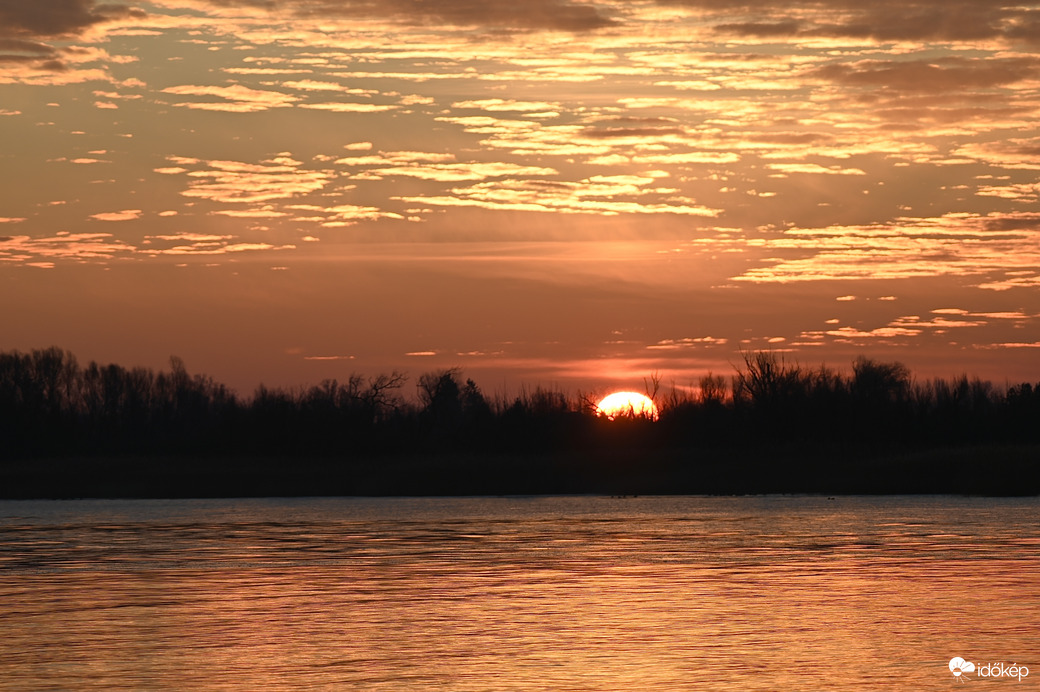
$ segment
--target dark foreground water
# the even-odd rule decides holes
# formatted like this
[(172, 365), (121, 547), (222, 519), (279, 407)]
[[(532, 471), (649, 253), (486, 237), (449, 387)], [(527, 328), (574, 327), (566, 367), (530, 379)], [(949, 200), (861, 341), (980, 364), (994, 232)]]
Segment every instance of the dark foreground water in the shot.
[(534, 498), (19, 501), (0, 502), (0, 690), (245, 690), (280, 689), (379, 690), (947, 690), (960, 683), (947, 664), (957, 655), (977, 666), (961, 678), (987, 689), (1040, 689), (1040, 502), (1036, 499), (868, 498), (538, 497)]

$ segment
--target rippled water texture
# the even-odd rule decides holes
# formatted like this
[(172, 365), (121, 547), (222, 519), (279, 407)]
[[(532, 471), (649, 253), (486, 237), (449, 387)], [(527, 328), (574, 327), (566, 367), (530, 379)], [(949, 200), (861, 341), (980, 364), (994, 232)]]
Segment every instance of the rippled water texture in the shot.
[(1024, 680), (970, 680), (1019, 690), (1040, 688), (1040, 504), (1036, 499), (890, 498), (566, 498), (69, 501), (0, 502), (0, 689), (121, 689), (570, 690), (946, 690), (956, 683), (946, 664), (955, 655), (973, 661), (1027, 664), (1033, 674)]

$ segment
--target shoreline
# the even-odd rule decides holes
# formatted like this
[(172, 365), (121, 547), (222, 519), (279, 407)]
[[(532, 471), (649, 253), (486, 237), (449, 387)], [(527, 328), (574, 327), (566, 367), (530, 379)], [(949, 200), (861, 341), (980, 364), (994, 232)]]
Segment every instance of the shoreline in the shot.
[(0, 462), (0, 499), (156, 498), (402, 496), (599, 495), (758, 495), (767, 494), (846, 495), (901, 495), (1040, 496), (1040, 445), (988, 445), (868, 453), (844, 459), (822, 450), (777, 452), (769, 449), (643, 450), (533, 454), (416, 454), (356, 457), (140, 456), (76, 457), (11, 460)]

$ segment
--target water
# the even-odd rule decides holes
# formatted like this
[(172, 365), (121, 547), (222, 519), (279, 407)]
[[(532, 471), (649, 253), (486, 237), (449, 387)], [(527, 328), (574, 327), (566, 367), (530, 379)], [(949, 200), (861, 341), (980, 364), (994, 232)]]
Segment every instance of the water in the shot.
[(979, 680), (978, 668), (970, 683), (1040, 690), (1040, 499), (897, 498), (669, 498), (539, 497), (535, 498), (189, 500), (0, 502), (0, 690), (208, 690), (311, 689), (346, 690), (948, 690), (956, 681), (946, 665), (952, 657), (1029, 666), (1027, 678)]

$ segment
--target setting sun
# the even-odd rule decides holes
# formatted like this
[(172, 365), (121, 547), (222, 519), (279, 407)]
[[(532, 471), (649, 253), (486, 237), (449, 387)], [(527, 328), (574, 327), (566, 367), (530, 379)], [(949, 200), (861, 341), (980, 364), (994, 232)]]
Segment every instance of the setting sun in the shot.
[(657, 420), (659, 416), (657, 407), (649, 397), (633, 392), (622, 391), (610, 394), (601, 400), (596, 407), (597, 415), (601, 415), (613, 420), (619, 417), (645, 417), (652, 420)]

